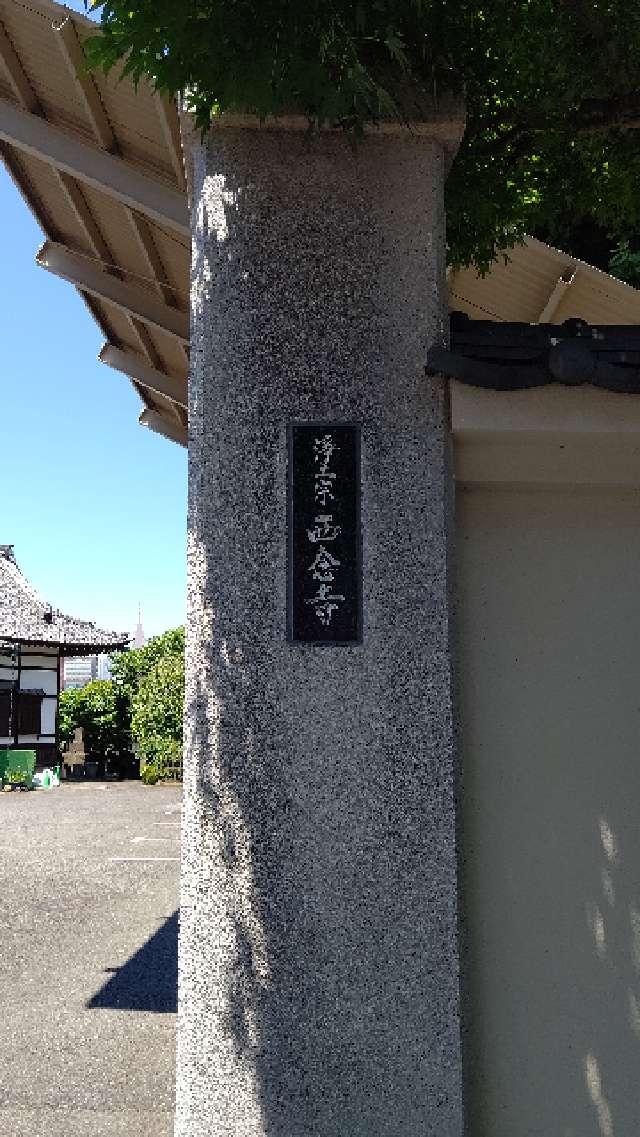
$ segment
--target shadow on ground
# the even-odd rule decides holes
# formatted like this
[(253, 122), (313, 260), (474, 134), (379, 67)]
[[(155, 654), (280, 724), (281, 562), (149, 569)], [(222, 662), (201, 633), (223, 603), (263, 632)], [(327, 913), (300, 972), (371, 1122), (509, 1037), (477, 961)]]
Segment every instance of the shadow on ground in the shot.
[(178, 912), (176, 910), (148, 940), (145, 944), (120, 967), (114, 970), (112, 976), (87, 1004), (88, 1009), (112, 1009), (166, 1013), (177, 1013), (177, 961), (178, 939)]

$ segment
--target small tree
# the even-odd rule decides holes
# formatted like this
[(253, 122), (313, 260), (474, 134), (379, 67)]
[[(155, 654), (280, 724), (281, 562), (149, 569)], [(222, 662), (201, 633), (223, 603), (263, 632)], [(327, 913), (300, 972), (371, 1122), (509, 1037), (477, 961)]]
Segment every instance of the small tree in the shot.
[(61, 748), (72, 740), (75, 730), (80, 726), (79, 719), (79, 698), (81, 691), (74, 688), (70, 688), (61, 692), (59, 702), (58, 734)]
[(182, 758), (182, 727), (184, 680), (184, 629), (180, 626), (151, 639), (145, 647), (112, 656), (111, 669), (114, 685), (125, 708), (131, 735), (142, 764), (155, 766), (161, 777), (170, 771), (180, 775)]
[(117, 756), (128, 749), (128, 738), (125, 724), (122, 720), (116, 692), (113, 682), (106, 680), (96, 680), (81, 689), (80, 707), (81, 723), (85, 731), (85, 744), (91, 755), (103, 760)]
[(70, 741), (76, 728), (83, 728), (87, 752), (100, 761), (130, 754), (132, 739), (143, 763), (154, 765), (161, 777), (168, 771), (181, 773), (184, 682), (184, 628), (176, 628), (153, 638), (145, 647), (116, 654), (110, 658), (112, 679), (92, 682), (83, 688), (64, 691), (60, 696), (59, 731), (61, 744)]
[(167, 655), (184, 654), (184, 628), (179, 627), (152, 638), (144, 647), (116, 654), (110, 658), (110, 667), (113, 680), (122, 691), (131, 707), (142, 682), (160, 659)]
[(155, 766), (161, 778), (171, 773), (181, 776), (184, 684), (184, 653), (172, 651), (160, 657), (143, 678), (132, 704), (132, 733), (142, 762)]
[(59, 728), (61, 742), (69, 741), (77, 727), (83, 728), (86, 752), (99, 761), (106, 761), (126, 754), (130, 748), (128, 726), (114, 683), (108, 680), (96, 680), (81, 689), (63, 691), (60, 698), (60, 711)]

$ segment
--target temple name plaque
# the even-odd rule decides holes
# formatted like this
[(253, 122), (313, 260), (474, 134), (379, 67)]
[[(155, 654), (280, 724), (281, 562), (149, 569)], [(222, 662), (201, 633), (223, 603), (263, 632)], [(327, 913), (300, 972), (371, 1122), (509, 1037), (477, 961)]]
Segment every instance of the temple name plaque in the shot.
[(340, 645), (360, 642), (362, 637), (362, 570), (360, 516), (360, 430), (358, 424), (341, 422), (290, 422), (288, 438), (288, 571), (287, 638), (292, 642)]

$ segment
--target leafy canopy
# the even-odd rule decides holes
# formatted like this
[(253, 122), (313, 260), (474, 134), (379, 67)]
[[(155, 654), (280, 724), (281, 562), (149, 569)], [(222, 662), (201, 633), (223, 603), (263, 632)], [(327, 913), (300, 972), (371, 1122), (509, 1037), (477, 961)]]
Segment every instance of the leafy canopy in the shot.
[(182, 756), (182, 730), (184, 683), (184, 628), (180, 627), (154, 637), (142, 648), (114, 654), (110, 659), (112, 680), (95, 681), (79, 689), (69, 689), (61, 693), (59, 704), (59, 733), (61, 743), (70, 742), (76, 727), (83, 727), (86, 749), (94, 757), (104, 759), (127, 755), (133, 742), (142, 761), (153, 764), (160, 774), (180, 768)]
[(111, 670), (114, 686), (122, 695), (128, 708), (131, 736), (136, 745), (138, 755), (145, 764), (153, 764), (162, 775), (169, 768), (180, 767), (182, 755), (182, 733), (184, 686), (184, 628), (180, 627), (166, 632), (151, 639), (144, 647), (115, 655), (111, 659)]
[(180, 627), (168, 631), (152, 638), (144, 647), (115, 654), (110, 657), (110, 670), (113, 681), (123, 692), (130, 705), (133, 701), (141, 684), (158, 662), (166, 656), (176, 654), (184, 656), (184, 628)]
[(468, 129), (447, 186), (449, 260), (455, 266), (474, 263), (484, 271), (499, 251), (517, 242), (528, 230), (569, 246), (572, 227), (586, 221), (604, 231), (611, 244), (624, 242), (640, 231), (640, 150), (635, 129), (640, 123), (640, 4), (625, 0), (403, 0), (134, 0), (85, 0), (92, 9), (100, 11), (102, 34), (89, 41), (90, 63), (107, 69), (120, 61), (135, 80), (147, 75), (161, 91), (186, 92), (201, 127), (206, 128), (218, 112), (243, 110), (265, 116), (298, 109), (315, 122), (341, 124), (354, 131), (388, 116), (409, 120), (417, 102), (444, 90), (465, 95)]
[(180, 767), (182, 759), (182, 743), (184, 684), (184, 653), (170, 652), (160, 658), (142, 680), (132, 704), (132, 735), (137, 740), (139, 754), (144, 763), (153, 765), (162, 774), (172, 767)]
[(83, 728), (86, 751), (96, 758), (105, 759), (114, 757), (128, 750), (128, 740), (127, 721), (114, 684), (107, 680), (96, 680), (79, 689), (68, 689), (61, 693), (59, 703), (59, 736), (62, 743), (70, 741), (76, 728)]

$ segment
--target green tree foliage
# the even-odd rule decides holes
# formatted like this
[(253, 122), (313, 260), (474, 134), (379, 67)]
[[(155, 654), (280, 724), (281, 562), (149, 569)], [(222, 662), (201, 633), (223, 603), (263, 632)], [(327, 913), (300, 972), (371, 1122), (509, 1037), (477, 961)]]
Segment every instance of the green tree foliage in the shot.
[(61, 692), (59, 702), (58, 732), (60, 744), (71, 742), (76, 728), (80, 725), (78, 719), (79, 709), (78, 705), (79, 701), (80, 690), (70, 688)]
[(628, 241), (620, 241), (612, 253), (609, 264), (609, 271), (612, 275), (636, 288), (640, 288), (640, 252), (631, 249)]
[(141, 681), (132, 706), (132, 734), (137, 743), (140, 758), (144, 763), (155, 766), (161, 774), (180, 768), (182, 756), (182, 738), (184, 683), (184, 653), (170, 652), (160, 658)]
[(640, 229), (640, 149), (634, 129), (640, 125), (640, 5), (626, 0), (402, 0), (135, 0), (89, 0), (89, 7), (100, 10), (101, 34), (90, 40), (90, 63), (108, 69), (120, 61), (134, 80), (146, 75), (163, 92), (185, 92), (202, 128), (220, 111), (248, 110), (262, 117), (297, 109), (314, 122), (338, 124), (355, 131), (389, 116), (405, 121), (418, 116), (425, 99), (446, 91), (464, 95), (467, 109), (467, 132), (447, 185), (449, 261), (455, 266), (474, 263), (484, 271), (496, 255), (533, 230), (569, 247), (573, 225), (587, 218), (606, 231), (614, 245)]
[(61, 693), (59, 711), (59, 731), (61, 743), (70, 741), (76, 728), (83, 727), (86, 750), (96, 759), (108, 759), (129, 754), (133, 742), (143, 763), (153, 765), (162, 777), (169, 770), (179, 769), (181, 765), (184, 680), (184, 628), (177, 628), (151, 639), (145, 647), (113, 655), (110, 660), (112, 680), (96, 681), (80, 689), (70, 689)]
[(69, 741), (78, 726), (84, 730), (85, 749), (94, 759), (103, 760), (113, 758), (127, 752), (129, 745), (127, 716), (114, 683), (107, 680), (97, 680), (80, 689), (63, 691), (60, 697), (59, 728), (61, 742)]
[(142, 763), (154, 765), (162, 775), (168, 770), (179, 768), (181, 763), (184, 684), (184, 628), (177, 628), (151, 639), (145, 647), (114, 655), (111, 659), (111, 671), (115, 688), (120, 691), (127, 707), (132, 739)]
[(184, 654), (184, 628), (180, 627), (166, 632), (153, 638), (142, 648), (115, 654), (110, 658), (110, 668), (113, 681), (120, 687), (131, 705), (143, 680), (160, 660), (167, 655)]

